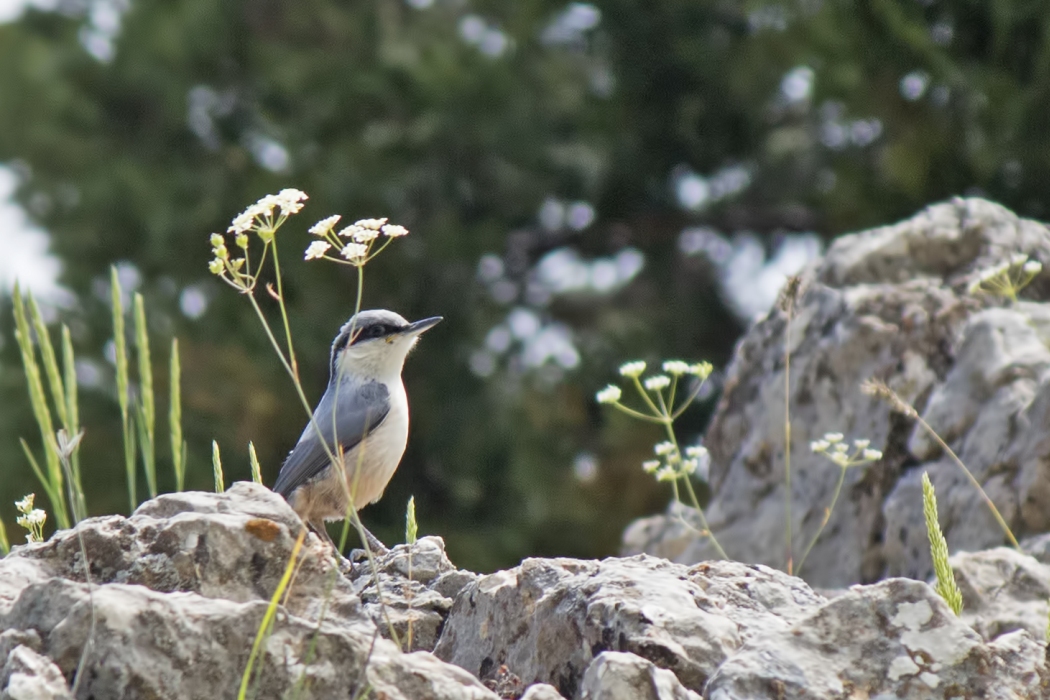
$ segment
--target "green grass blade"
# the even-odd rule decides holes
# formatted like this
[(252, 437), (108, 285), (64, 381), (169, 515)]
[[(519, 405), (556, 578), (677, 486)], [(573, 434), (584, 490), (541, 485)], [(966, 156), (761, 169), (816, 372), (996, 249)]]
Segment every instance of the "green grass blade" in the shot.
[(27, 298), (31, 319), (40, 349), (40, 352), (52, 397), (60, 423), (68, 431), (70, 427), (67, 409), (67, 402), (62, 377), (59, 370), (56, 353), (43, 317), (33, 296), (29, 294)]
[(25, 308), (18, 285), (16, 283), (13, 294), (13, 302), (16, 325), (15, 337), (18, 343), (23, 363), (33, 413), (40, 430), (45, 452), (46, 470), (38, 470), (38, 477), (52, 502), (52, 507), (58, 526), (64, 529), (70, 526), (67, 504), (63, 492), (63, 478), (59, 461), (54, 427), (50, 410), (48, 406), (39, 367), (37, 361)]
[(144, 304), (144, 300), (141, 294), (135, 293), (134, 298), (134, 322), (140, 386), (139, 408), (141, 427), (139, 431), (140, 449), (142, 455), (148, 489), (151, 497), (157, 497), (155, 449), (155, 402), (152, 367)]
[[(78, 400), (78, 389), (74, 353), (69, 328), (63, 323), (61, 330), (64, 381), (67, 406), (66, 408), (68, 420), (67, 432), (71, 435), (76, 435), (80, 432)], [(73, 451), (71, 458), (71, 467), (74, 490), (79, 496), (78, 507), (81, 514), (87, 513), (86, 501), (83, 496), (82, 480), (80, 470), (79, 449)]]
[[(296, 563), (306, 537), (305, 527), (299, 534), (284, 572), (270, 600), (256, 634), (246, 666), (243, 672), (238, 694), (238, 700), (246, 700), (249, 686), (255, 661), (265, 640), (271, 632), (281, 598), (289, 584), (296, 567)], [(218, 447), (213, 440), (213, 454), (217, 454)]]
[(0, 557), (5, 556), (10, 552), (10, 543), (6, 532), (6, 528), (1, 518), (0, 520)]
[(121, 289), (116, 268), (111, 265), (111, 301), (114, 335), (117, 395), (121, 413), (127, 488), (129, 497), (129, 513), (134, 511), (137, 506), (137, 474), (135, 460), (135, 436), (129, 411), (129, 375), (125, 323)]
[(414, 545), (417, 539), (418, 529), (414, 499), (414, 496), (411, 496), (408, 502), (406, 510), (406, 543), (410, 545)]
[(213, 472), (215, 488), (215, 493), (223, 493), (225, 490), (224, 483), (224, 479), (221, 461), (220, 450), (217, 441), (212, 440), (212, 454)]
[(948, 547), (939, 523), (936, 498), (934, 488), (926, 472), (922, 475), (923, 507), (931, 553), (937, 582), (935, 589), (957, 616), (961, 613), (963, 603), (961, 593), (958, 588), (949, 561)]
[(248, 447), (253, 481), (258, 484), (262, 484), (263, 482), (261, 472), (261, 467), (253, 442), (249, 441)]
[(182, 423), (181, 390), (181, 369), (177, 337), (173, 338), (170, 357), (170, 400), (169, 419), (172, 460), (175, 477), (175, 491), (180, 492), (184, 489), (185, 471), (185, 442), (183, 438)]

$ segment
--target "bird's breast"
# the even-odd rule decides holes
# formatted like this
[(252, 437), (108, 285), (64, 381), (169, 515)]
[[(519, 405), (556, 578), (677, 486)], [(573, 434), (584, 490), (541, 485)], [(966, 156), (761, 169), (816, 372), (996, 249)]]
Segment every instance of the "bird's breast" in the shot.
[(390, 409), (385, 419), (356, 447), (344, 456), (345, 471), (351, 492), (355, 494), (354, 505), (356, 510), (379, 499), (400, 463), (406, 447), (409, 427), (409, 413), (407, 399), (403, 383), (399, 380), (388, 384), (390, 392)]

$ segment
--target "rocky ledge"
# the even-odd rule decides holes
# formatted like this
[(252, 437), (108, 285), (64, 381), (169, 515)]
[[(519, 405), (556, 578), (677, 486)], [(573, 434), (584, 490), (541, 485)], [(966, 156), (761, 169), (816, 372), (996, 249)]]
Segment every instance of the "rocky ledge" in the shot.
[[(840, 501), (806, 568), (811, 585), (767, 566), (718, 560), (683, 522), (688, 511), (638, 521), (625, 535), (627, 557), (592, 561), (529, 558), (516, 568), (482, 576), (454, 568), (439, 537), (426, 537), (368, 562), (344, 563), (314, 535), (308, 535), (270, 634), (263, 638), (246, 698), (620, 700), (775, 700), (972, 698), (1050, 700), (1050, 659), (1046, 644), (1050, 566), (1050, 524), (1050, 275), (1040, 275), (1017, 304), (971, 295), (966, 289), (985, 267), (1022, 253), (1050, 268), (1050, 231), (988, 201), (963, 199), (936, 206), (901, 224), (841, 238), (811, 270), (792, 323), (793, 529), (803, 543), (821, 520), (837, 473), (805, 451), (807, 442), (831, 430), (870, 440), (885, 453), (881, 462), (851, 471)], [(41, 543), (19, 546), (0, 562), (0, 700), (236, 698), (259, 629), (303, 528), (285, 501), (262, 486), (240, 482), (225, 493), (164, 494), (142, 505), (131, 517), (92, 518)], [(742, 561), (778, 564), (785, 561), (783, 463), (784, 314), (773, 311), (739, 345), (707, 437), (714, 495), (708, 519), (728, 551)], [(967, 463), (1018, 533), (1030, 535), (1020, 551), (998, 547), (1003, 535), (951, 461), (911, 422), (860, 393), (861, 380), (880, 377), (913, 404)], [(924, 580), (931, 570), (917, 482), (928, 470), (940, 493), (942, 526), (955, 553), (951, 560), (963, 595), (964, 613), (957, 618)]]
[[(441, 538), (427, 537), (378, 558), (375, 572), (367, 562), (344, 565), (311, 533), (271, 634), (262, 645), (249, 698), (377, 698), (410, 700), (480, 698), (648, 700), (798, 698), (1050, 698), (1050, 673), (1043, 639), (1050, 580), (1046, 539), (1029, 541), (1030, 554), (998, 549), (953, 557), (967, 612), (958, 619), (925, 582), (898, 578), (822, 596), (801, 580), (764, 566), (714, 560), (689, 567), (647, 555), (592, 561), (530, 558), (514, 569), (483, 576), (458, 570), (447, 560)], [(43, 543), (19, 546), (0, 563), (0, 699), (117, 698), (235, 698), (259, 626), (295, 545), (301, 525), (285, 501), (262, 486), (239, 482), (224, 494), (194, 492), (165, 495), (144, 504), (130, 517), (91, 518)]]

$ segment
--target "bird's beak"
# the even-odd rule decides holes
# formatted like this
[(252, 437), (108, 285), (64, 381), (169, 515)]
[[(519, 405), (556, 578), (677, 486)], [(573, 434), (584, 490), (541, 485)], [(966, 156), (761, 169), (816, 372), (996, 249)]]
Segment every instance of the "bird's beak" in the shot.
[(444, 319), (441, 316), (428, 318), (411, 323), (400, 331), (404, 335), (416, 336), (422, 333), (436, 325)]

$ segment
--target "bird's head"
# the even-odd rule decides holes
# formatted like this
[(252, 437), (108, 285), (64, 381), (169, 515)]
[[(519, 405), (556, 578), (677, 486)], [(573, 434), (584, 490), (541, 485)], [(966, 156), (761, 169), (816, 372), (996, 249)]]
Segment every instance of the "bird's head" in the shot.
[(341, 329), (332, 345), (330, 365), (331, 378), (333, 382), (337, 375), (357, 377), (370, 380), (390, 380), (399, 376), (406, 356), (418, 341), (418, 336), (441, 321), (443, 317), (433, 317), (410, 323), (397, 313), (386, 310), (366, 310), (354, 315)]

